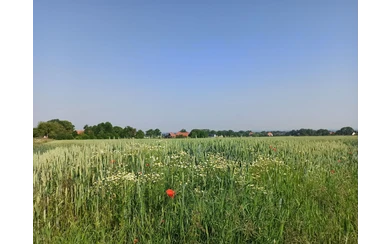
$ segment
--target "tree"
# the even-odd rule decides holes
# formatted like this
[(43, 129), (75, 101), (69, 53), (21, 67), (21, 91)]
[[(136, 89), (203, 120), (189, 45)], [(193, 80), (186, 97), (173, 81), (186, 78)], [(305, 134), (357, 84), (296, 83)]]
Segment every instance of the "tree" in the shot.
[(194, 138), (199, 138), (198, 134), (199, 130), (198, 129), (194, 129), (190, 131), (192, 132), (189, 133), (189, 137)]
[(154, 130), (152, 129), (148, 129), (150, 130), (147, 130), (145, 135), (150, 138), (156, 136), (154, 134)]
[(95, 139), (93, 138), (95, 137), (91, 136), (88, 135), (84, 133), (80, 135), (75, 139)]
[(136, 133), (135, 137), (138, 139), (143, 139), (145, 135), (145, 134), (142, 130), (138, 130)]
[(298, 133), (300, 136), (312, 136), (316, 135), (316, 131), (315, 131), (311, 129), (303, 129), (303, 128), (299, 130)]
[(316, 134), (319, 136), (326, 136), (330, 134), (329, 130), (325, 129), (321, 129), (317, 130)]
[(180, 132), (187, 132), (186, 129), (181, 129)]
[(161, 137), (161, 131), (157, 128), (155, 129), (153, 134), (155, 135), (153, 136), (160, 137)]
[(127, 126), (123, 129), (123, 133), (122, 137), (125, 138), (134, 138), (136, 135), (136, 129), (132, 127), (128, 126)]
[(113, 129), (113, 135), (117, 138), (121, 137), (121, 136), (123, 133), (123, 128), (119, 126), (114, 126)]
[(84, 138), (88, 138), (87, 137), (91, 139), (93, 139), (95, 137), (94, 130), (94, 126), (90, 127), (92, 126), (85, 125), (84, 128), (84, 135), (87, 135), (82, 137)]
[(190, 132), (189, 136), (192, 138), (204, 138), (208, 137), (208, 130), (194, 129)]
[(263, 137), (268, 136), (266, 131), (261, 131), (259, 134), (260, 137)]
[(53, 119), (46, 122), (55, 122), (59, 124), (63, 127), (63, 131), (64, 130), (68, 133), (73, 133), (74, 129), (75, 131), (75, 126), (69, 121), (65, 120)]
[(48, 139), (49, 138), (57, 139), (57, 136), (64, 133), (64, 128), (59, 123), (55, 121), (56, 122), (39, 122), (37, 129), (37, 135), (40, 137), (44, 137), (45, 135)]
[(352, 135), (352, 134), (354, 131), (355, 130), (351, 127), (344, 127), (339, 130), (335, 132), (337, 133), (335, 134), (340, 135)]
[(113, 127), (111, 123), (109, 122), (105, 122), (103, 125), (105, 133), (112, 136), (113, 132)]
[(33, 128), (33, 136), (34, 138), (39, 137), (38, 128)]
[[(97, 137), (99, 139), (108, 139), (110, 136), (110, 134), (108, 130), (110, 130), (110, 126), (108, 124), (101, 122), (103, 123), (99, 123), (97, 126), (93, 126), (94, 133)], [(107, 128), (107, 132), (106, 130)]]

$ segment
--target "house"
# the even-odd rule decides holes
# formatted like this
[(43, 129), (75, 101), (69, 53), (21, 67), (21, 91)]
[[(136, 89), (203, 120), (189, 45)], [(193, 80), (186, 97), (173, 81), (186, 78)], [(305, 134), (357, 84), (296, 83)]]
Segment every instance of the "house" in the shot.
[(174, 135), (177, 137), (188, 137), (189, 136), (189, 132), (178, 132)]
[(250, 131), (249, 136), (251, 136), (255, 133), (251, 132)]
[(84, 130), (76, 130), (77, 134), (79, 135), (84, 134)]
[(176, 134), (172, 132), (169, 133), (165, 136), (168, 138), (175, 138), (176, 136)]
[(189, 135), (189, 132), (179, 132), (175, 133), (171, 132), (169, 133), (168, 133), (163, 137), (170, 138), (174, 138), (181, 137), (179, 138), (185, 137), (186, 139)]
[(209, 134), (209, 137), (214, 137), (214, 138), (218, 136), (215, 134)]
[(269, 132), (266, 134), (270, 137), (272, 137), (274, 135), (270, 132)]
[(331, 135), (335, 135), (335, 132), (332, 131), (328, 133)]
[(352, 135), (356, 135), (355, 131), (354, 133), (353, 131)]

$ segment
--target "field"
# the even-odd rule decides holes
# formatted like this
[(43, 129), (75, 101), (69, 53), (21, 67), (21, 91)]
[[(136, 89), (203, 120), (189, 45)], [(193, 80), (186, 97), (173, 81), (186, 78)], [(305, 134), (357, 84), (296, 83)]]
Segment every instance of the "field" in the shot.
[(321, 137), (228, 138), (140, 140), (55, 141), (34, 146), (33, 161), (33, 216), (34, 243), (271, 243), (357, 243), (358, 233), (358, 138), (351, 136), (325, 136)]

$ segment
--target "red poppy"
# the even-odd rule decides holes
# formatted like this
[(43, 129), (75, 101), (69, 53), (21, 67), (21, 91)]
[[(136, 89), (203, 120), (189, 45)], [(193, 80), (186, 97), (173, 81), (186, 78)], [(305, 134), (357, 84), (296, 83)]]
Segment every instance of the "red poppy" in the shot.
[(167, 189), (169, 190), (166, 190), (166, 194), (171, 198), (174, 198), (175, 194), (175, 191), (171, 189)]
[(149, 164), (146, 164), (147, 167), (149, 167)]
[(133, 243), (136, 244), (134, 243), (138, 243), (138, 239), (134, 239)]
[(111, 160), (110, 163), (115, 163), (116, 161), (115, 160)]
[(338, 162), (340, 163), (341, 161), (339, 158)]
[(275, 148), (271, 149), (276, 152), (277, 149)]
[(335, 170), (333, 170), (329, 171), (333, 174), (335, 173)]

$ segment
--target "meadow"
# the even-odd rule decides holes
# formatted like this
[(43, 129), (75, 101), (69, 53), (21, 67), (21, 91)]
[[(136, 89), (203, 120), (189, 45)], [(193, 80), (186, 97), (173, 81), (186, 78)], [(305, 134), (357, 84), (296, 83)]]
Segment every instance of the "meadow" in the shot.
[(34, 146), (33, 155), (33, 221), (34, 243), (272, 243), (357, 243), (358, 237), (358, 140), (356, 136), (324, 136), (317, 137), (229, 138), (185, 139), (133, 139), (70, 141), (54, 141)]

